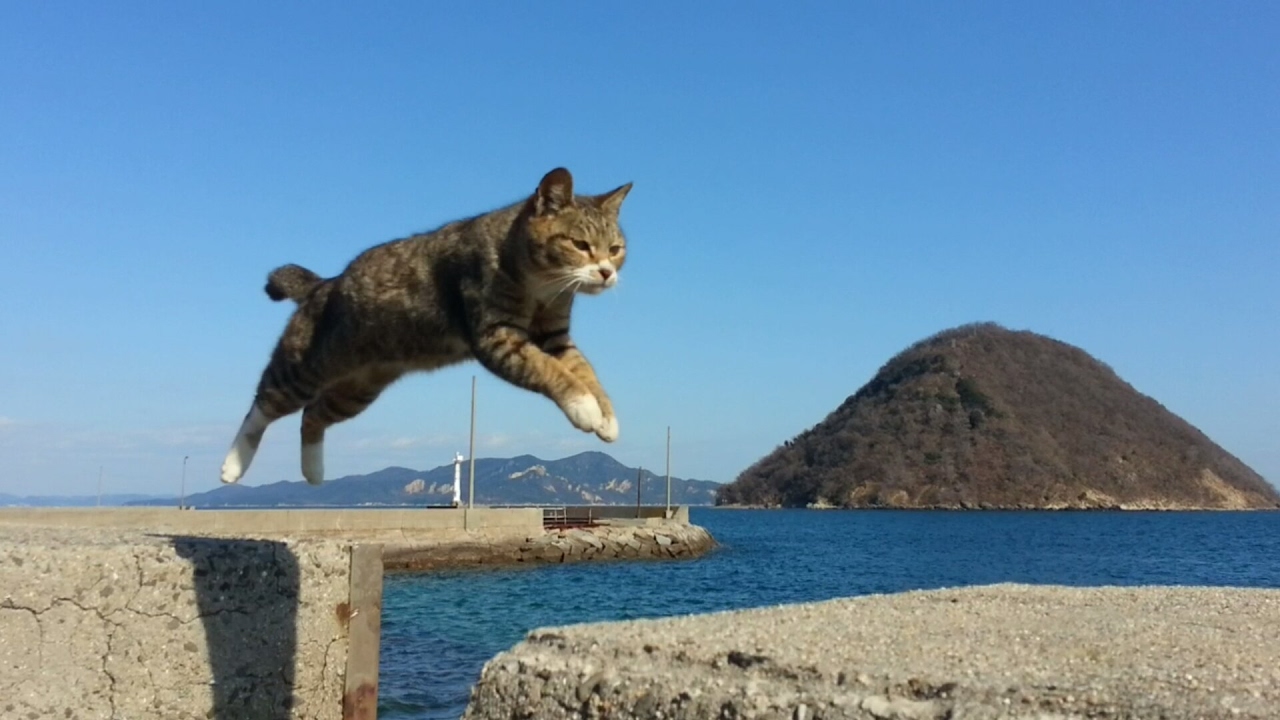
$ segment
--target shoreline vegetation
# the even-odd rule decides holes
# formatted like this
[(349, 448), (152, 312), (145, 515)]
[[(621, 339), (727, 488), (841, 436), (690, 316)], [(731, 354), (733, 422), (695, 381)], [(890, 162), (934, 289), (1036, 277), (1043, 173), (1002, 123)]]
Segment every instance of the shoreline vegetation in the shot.
[(749, 504), (724, 504), (706, 508), (717, 510), (771, 510), (856, 511), (943, 512), (1043, 512), (1051, 513), (1064, 512), (1166, 512), (1170, 513), (1183, 512), (1280, 512), (1280, 507), (1255, 507), (1233, 508), (1198, 506), (1176, 506), (1134, 505), (1128, 504), (1109, 506), (999, 506), (990, 505), (966, 507), (960, 506), (911, 506), (897, 507), (885, 505), (881, 506), (849, 507), (826, 504), (812, 504), (804, 506), (792, 506)]

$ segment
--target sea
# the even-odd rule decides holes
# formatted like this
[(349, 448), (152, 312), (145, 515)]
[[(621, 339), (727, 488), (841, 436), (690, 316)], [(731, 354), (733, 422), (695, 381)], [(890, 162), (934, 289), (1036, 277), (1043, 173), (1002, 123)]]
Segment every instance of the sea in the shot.
[(566, 624), (688, 614), (881, 593), (1008, 582), (1086, 586), (1111, 585), (1197, 585), (1280, 588), (1280, 512), (1093, 512), (758, 510), (692, 508), (691, 521), (708, 529), (721, 545), (716, 551), (694, 560), (597, 562), (498, 569), (388, 575), (385, 581), (380, 674), (379, 718), (403, 720), (454, 719), (461, 717), (485, 661), (520, 641), (531, 629)]

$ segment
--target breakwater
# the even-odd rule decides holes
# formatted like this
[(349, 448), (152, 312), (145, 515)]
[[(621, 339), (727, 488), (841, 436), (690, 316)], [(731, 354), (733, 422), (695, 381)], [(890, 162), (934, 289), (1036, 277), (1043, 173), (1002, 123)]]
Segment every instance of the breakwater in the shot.
[(1280, 704), (1280, 647), (1272, 631), (1280, 621), (1280, 590), (1194, 587), (1083, 588), (1003, 584), (959, 589), (906, 592), (702, 615), (545, 628), (531, 631), (523, 642), (487, 662), (463, 719), (468, 720), (527, 718), (728, 718), (774, 720), (878, 720), (1146, 718), (1166, 720), (1272, 718)]
[(481, 536), (437, 543), (392, 544), (384, 547), (384, 563), (387, 570), (429, 570), (526, 564), (616, 560), (679, 559), (699, 556), (715, 546), (715, 541), (704, 528), (680, 522), (662, 522), (627, 524), (623, 521), (606, 521), (613, 523), (581, 527), (551, 528), (527, 535), (492, 538)]
[[(372, 720), (376, 717), (384, 567), (457, 567), (475, 548), (501, 549), (509, 562), (560, 562), (575, 559), (687, 556), (710, 545), (710, 536), (677, 518), (604, 519), (619, 525), (543, 530), (543, 512), (536, 508), (494, 509), (203, 511), (149, 508), (88, 510), (0, 510), (0, 718), (146, 718), (218, 720), (269, 718)], [(396, 558), (417, 558), (417, 565), (396, 564)]]

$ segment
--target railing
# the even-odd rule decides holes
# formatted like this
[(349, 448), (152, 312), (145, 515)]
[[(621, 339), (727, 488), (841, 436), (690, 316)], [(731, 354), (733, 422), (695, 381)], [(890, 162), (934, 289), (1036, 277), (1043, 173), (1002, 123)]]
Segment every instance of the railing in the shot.
[(567, 512), (565, 507), (543, 507), (543, 527), (562, 527), (568, 525), (568, 521)]
[(585, 507), (576, 507), (559, 506), (555, 507), (543, 507), (543, 528), (587, 527), (594, 526), (607, 513), (602, 513), (599, 508), (589, 506)]

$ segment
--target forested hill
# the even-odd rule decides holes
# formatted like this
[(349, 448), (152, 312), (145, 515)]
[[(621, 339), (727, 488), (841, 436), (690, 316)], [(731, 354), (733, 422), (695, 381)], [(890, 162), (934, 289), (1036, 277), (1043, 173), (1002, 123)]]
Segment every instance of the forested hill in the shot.
[(993, 324), (976, 324), (945, 331), (911, 346), (884, 365), (874, 378), (820, 422), (754, 464), (718, 493), (718, 503), (775, 506), (1002, 508), (1280, 508), (1280, 495), (1261, 476), (1153, 399), (1135, 390), (1105, 365), (1078, 348), (1032, 332), (1012, 331)]

